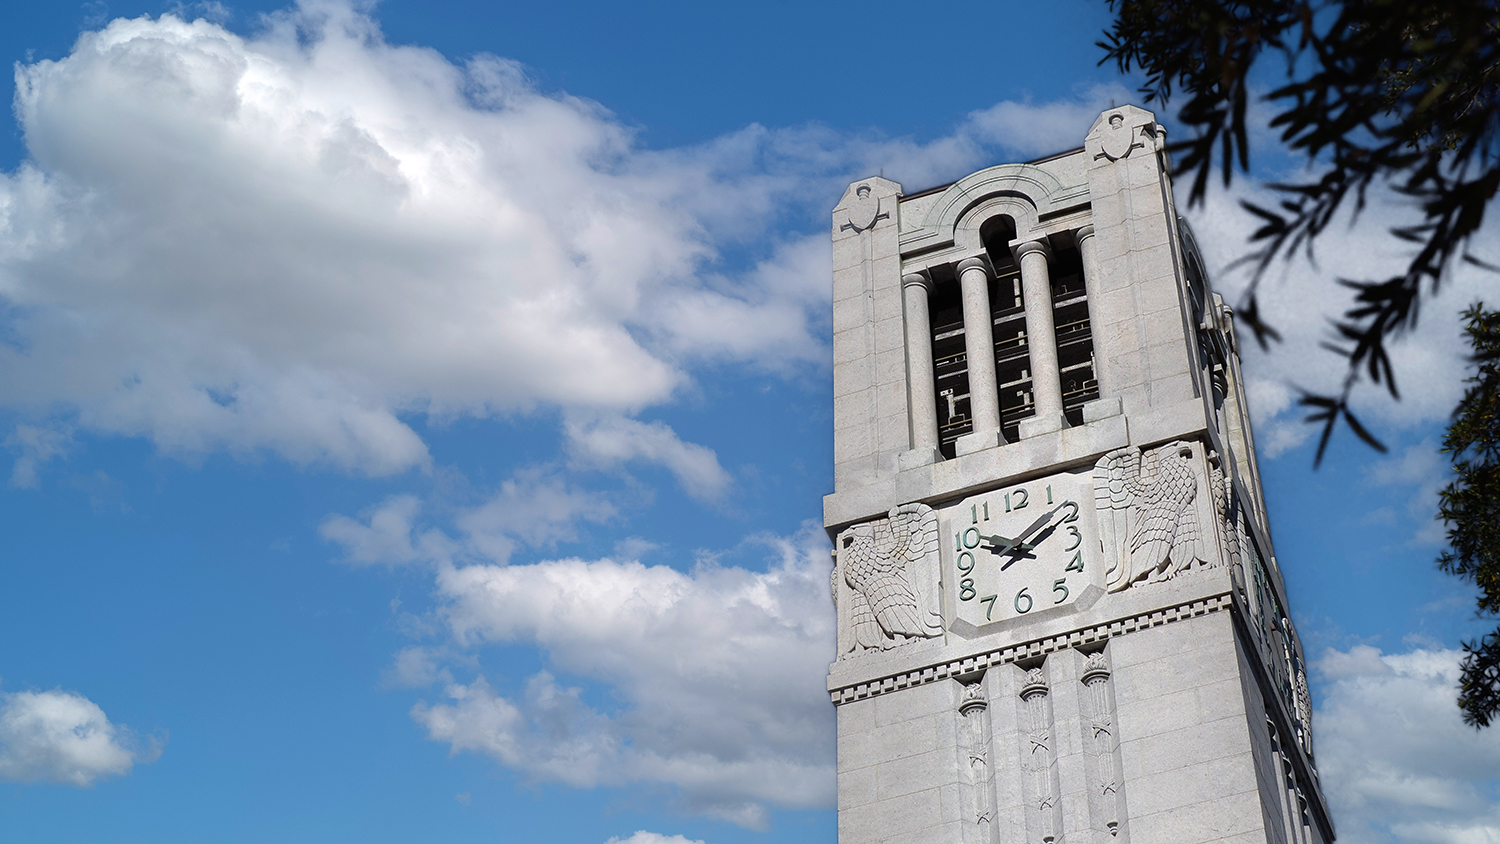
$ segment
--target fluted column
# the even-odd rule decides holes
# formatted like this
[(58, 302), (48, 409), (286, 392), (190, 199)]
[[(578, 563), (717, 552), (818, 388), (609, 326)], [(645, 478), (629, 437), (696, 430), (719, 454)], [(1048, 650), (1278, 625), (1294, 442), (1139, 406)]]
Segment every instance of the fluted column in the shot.
[(1109, 351), (1100, 347), (1100, 309), (1102, 301), (1101, 279), (1097, 261), (1094, 226), (1090, 224), (1079, 229), (1075, 234), (1082, 261), (1083, 275), (1095, 355), (1095, 375), (1101, 399), (1114, 397), (1112, 386), (1108, 381), (1109, 374), (1106, 357)]
[(988, 265), (982, 258), (965, 259), (957, 267), (961, 289), (971, 413), (973, 431), (956, 445), (958, 453), (967, 453), (998, 444), (1004, 440), (1000, 435), (1000, 415), (993, 335), (993, 321), (988, 288), (990, 273)]
[(1035, 414), (1032, 420), (1022, 420), (1022, 437), (1058, 430), (1066, 425), (1062, 415), (1063, 405), (1053, 312), (1053, 304), (1049, 270), (1050, 250), (1044, 240), (1025, 242), (1015, 247), (1015, 257), (1020, 265)]
[(929, 302), (932, 284), (925, 274), (915, 273), (902, 276), (905, 301), (905, 334), (912, 450), (924, 454), (936, 453), (939, 442), (935, 390), (935, 381)]

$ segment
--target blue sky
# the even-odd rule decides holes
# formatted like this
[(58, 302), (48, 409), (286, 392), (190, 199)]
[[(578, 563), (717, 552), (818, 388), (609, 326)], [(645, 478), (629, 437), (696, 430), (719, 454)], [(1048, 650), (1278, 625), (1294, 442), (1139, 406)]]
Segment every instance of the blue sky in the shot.
[[(1133, 98), (1134, 81), (1097, 66), (1102, 2), (952, 4), (924, 17), (898, 4), (478, 4), (132, 5), (95, 3), (11, 11), (0, 49), (16, 66), (12, 131), (0, 134), (0, 432), (10, 464), (0, 495), (7, 543), (0, 565), (0, 824), (15, 841), (533, 841), (664, 844), (834, 840), (832, 710), (819, 690), (833, 644), (819, 498), (832, 488), (826, 215), (848, 181), (880, 171), (914, 191), (982, 167), (1075, 147), (1100, 109)], [(1457, 640), (1476, 631), (1470, 590), (1436, 573), (1435, 493), (1446, 477), (1436, 448), (1463, 369), (1456, 314), (1488, 281), (1461, 275), (1404, 346), (1402, 404), (1364, 400), (1393, 453), (1383, 458), (1344, 437), (1317, 474), (1290, 396), (1338, 377), (1338, 364), (1313, 350), (1339, 294), (1298, 263), (1273, 285), (1271, 311), (1290, 341), (1246, 360), (1278, 555), (1314, 674), (1318, 760), (1343, 841), (1480, 841), (1500, 836), (1495, 794), (1500, 738), (1463, 729), (1451, 705)], [(1232, 203), (1260, 189), (1245, 180), (1190, 214), (1211, 261), (1227, 266), (1249, 228)], [(1361, 226), (1334, 232), (1323, 260), (1351, 273), (1390, 257), (1377, 229), (1402, 209), (1378, 204)], [(1215, 283), (1231, 300), (1245, 280), (1224, 274)], [(1296, 164), (1266, 155), (1259, 176)]]

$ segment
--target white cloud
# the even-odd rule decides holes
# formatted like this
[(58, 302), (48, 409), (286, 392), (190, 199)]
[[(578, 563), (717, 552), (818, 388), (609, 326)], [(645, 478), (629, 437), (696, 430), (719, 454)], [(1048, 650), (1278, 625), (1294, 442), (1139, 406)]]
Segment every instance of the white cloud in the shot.
[(319, 532), (323, 538), (343, 546), (346, 560), (358, 564), (401, 564), (429, 559), (426, 553), (435, 550), (431, 544), (423, 548), (422, 538), (413, 544), (412, 532), (415, 521), (422, 507), (421, 501), (414, 495), (396, 495), (364, 513), (364, 523), (341, 515), (330, 516), (320, 525)]
[(727, 490), (732, 479), (719, 463), (715, 453), (704, 446), (683, 442), (671, 428), (660, 422), (646, 423), (618, 416), (582, 420), (570, 417), (565, 428), (570, 452), (576, 461), (588, 465), (611, 467), (638, 460), (659, 464), (668, 469), (691, 496), (704, 501), (718, 500)]
[(1090, 128), (1101, 112), (1116, 105), (1136, 102), (1140, 96), (1117, 82), (1091, 86), (1074, 99), (1034, 103), (1028, 98), (1022, 101), (1004, 101), (970, 114), (960, 133), (973, 135), (983, 143), (998, 144), (1017, 156), (1037, 157), (1081, 147)]
[(680, 835), (667, 836), (658, 833), (641, 830), (626, 838), (612, 837), (604, 844), (704, 844), (703, 840), (692, 840)]
[(1460, 651), (1418, 649), (1399, 654), (1384, 654), (1375, 647), (1360, 644), (1347, 651), (1327, 650), (1315, 665), (1325, 690), (1315, 723), (1316, 749), (1323, 785), (1339, 828), (1339, 839), (1350, 844), (1399, 841), (1463, 844), (1500, 840), (1500, 733), (1490, 730), (1477, 731), (1462, 724), (1455, 701)]
[(382, 679), (384, 686), (396, 688), (423, 688), (440, 682), (453, 683), (452, 673), (442, 663), (455, 657), (445, 649), (436, 649), (417, 646), (409, 646), (398, 651), (393, 658), (392, 665), (383, 672)]
[[(827, 238), (786, 234), (784, 222), (825, 208), (850, 178), (883, 171), (915, 190), (998, 159), (996, 144), (1026, 155), (1075, 145), (1104, 100), (1129, 93), (1100, 87), (1063, 103), (1000, 103), (929, 143), (809, 126), (775, 130), (755, 125), (694, 147), (650, 151), (601, 106), (574, 97), (540, 93), (513, 62), (485, 55), (457, 65), (432, 50), (386, 44), (375, 21), (345, 3), (308, 0), (247, 39), (205, 20), (123, 18), (82, 36), (67, 58), (18, 66), (16, 111), (32, 159), (12, 174), (0, 174), (0, 296), (10, 308), (12, 345), (0, 347), (0, 405), (48, 414), (89, 430), (150, 438), (165, 454), (264, 453), (376, 475), (430, 466), (427, 446), (407, 421), (418, 417), (491, 416), (549, 406), (586, 414), (629, 414), (670, 399), (697, 366), (727, 362), (777, 371), (827, 365)], [(713, 497), (724, 480), (694, 447), (674, 448), (668, 464), (697, 496)], [(761, 259), (742, 272), (717, 262), (726, 246)], [(35, 462), (17, 466), (23, 483)]]
[(458, 539), (422, 521), (423, 502), (412, 494), (398, 494), (363, 512), (359, 519), (337, 514), (325, 518), (318, 529), (323, 538), (342, 546), (345, 561), (354, 564), (427, 564), (452, 562), (457, 556), (505, 563), (518, 546), (544, 547), (577, 537), (578, 524), (609, 522), (618, 511), (607, 495), (577, 488), (539, 467), (519, 470), (477, 507), (458, 509), (451, 517), (458, 530)]
[[(832, 804), (835, 787), (831, 709), (821, 682), (833, 652), (832, 612), (827, 594), (827, 543), (812, 527), (795, 541), (771, 540), (777, 561), (766, 573), (706, 564), (686, 574), (667, 567), (611, 561), (560, 560), (532, 565), (440, 567), (437, 583), (445, 620), (457, 645), (473, 647), (486, 643), (530, 643), (543, 649), (552, 668), (532, 677), (517, 698), (506, 697), (482, 679), (446, 688), (447, 702), (417, 704), (412, 714), (434, 740), (449, 744), (453, 751), (481, 752), (527, 776), (582, 787), (652, 783), (674, 785), (686, 809), (752, 827), (764, 827), (767, 807), (825, 807)], [(553, 671), (604, 685), (620, 708), (592, 706), (579, 689), (560, 684)]]
[(830, 333), (829, 286), (831, 275), (831, 242), (826, 235), (820, 234), (776, 246), (770, 256), (743, 279), (709, 277), (702, 288), (668, 290), (648, 303), (644, 310), (667, 347), (680, 355), (712, 360), (753, 361), (770, 370), (785, 371), (808, 361), (831, 368), (830, 348), (826, 336)]
[[(0, 352), (6, 404), (72, 408), (89, 428), (149, 437), (169, 453), (271, 450), (297, 462), (323, 462), (378, 475), (428, 463), (426, 448), (401, 414), (492, 414), (537, 404), (624, 411), (667, 399), (684, 372), (633, 338), (629, 327), (649, 320), (641, 305), (682, 289), (698, 296), (695, 272), (714, 255), (714, 231), (765, 229), (766, 214), (733, 219), (711, 188), (733, 191), (741, 212), (765, 205), (779, 182), (639, 151), (625, 128), (591, 102), (537, 93), (514, 64), (486, 57), (458, 67), (431, 50), (385, 45), (373, 21), (337, 3), (299, 6), (258, 38), (246, 40), (205, 21), (123, 19), (81, 37), (70, 57), (19, 67), (16, 107), (33, 161), (0, 182), (0, 293), (19, 313), (14, 328), (22, 342)], [(724, 284), (721, 301), (746, 303), (752, 313), (800, 317), (758, 343), (746, 330), (729, 351), (742, 358), (822, 357), (822, 342), (807, 335), (804, 291), (788, 302), (769, 279)], [(677, 338), (672, 325), (652, 325), (667, 346), (689, 352), (703, 342)]]
[(460, 513), (455, 521), (471, 546), (488, 559), (505, 561), (519, 542), (534, 547), (577, 538), (576, 526), (581, 522), (601, 523), (610, 521), (618, 514), (615, 505), (604, 495), (568, 486), (562, 479), (547, 475), (541, 468), (521, 470), (516, 476), (503, 482), (498, 491), (479, 507)]
[(154, 762), (160, 752), (160, 742), (152, 740), (144, 751), (137, 748), (130, 730), (111, 723), (100, 708), (83, 696), (58, 689), (53, 691), (0, 693), (0, 779), (21, 782), (54, 782), (86, 787), (101, 779), (128, 773), (134, 764)]

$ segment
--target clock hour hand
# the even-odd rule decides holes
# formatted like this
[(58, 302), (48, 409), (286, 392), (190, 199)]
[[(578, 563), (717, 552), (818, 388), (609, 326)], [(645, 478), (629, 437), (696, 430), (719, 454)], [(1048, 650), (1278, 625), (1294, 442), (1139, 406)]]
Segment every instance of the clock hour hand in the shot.
[(980, 534), (980, 541), (990, 544), (988, 550), (995, 554), (1003, 553), (1014, 545), (1016, 541), (999, 534), (991, 535), (986, 535)]

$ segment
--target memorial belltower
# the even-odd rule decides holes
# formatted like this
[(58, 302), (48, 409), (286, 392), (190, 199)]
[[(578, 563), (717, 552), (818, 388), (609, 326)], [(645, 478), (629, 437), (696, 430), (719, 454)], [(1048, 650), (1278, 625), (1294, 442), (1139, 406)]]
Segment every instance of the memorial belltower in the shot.
[(1079, 149), (1030, 163), (995, 166), (919, 194), (879, 177), (853, 183), (832, 215), (836, 490), (825, 499), (825, 524), (835, 543), (832, 581), (840, 635), (827, 686), (838, 711), (839, 844), (1205, 844), (1209, 842), (1323, 844), (1334, 839), (1315, 764), (1304, 660), (1271, 544), (1230, 311), (1210, 288), (1193, 236), (1175, 210), (1162, 129), (1149, 112), (1128, 105), (1102, 113)]

